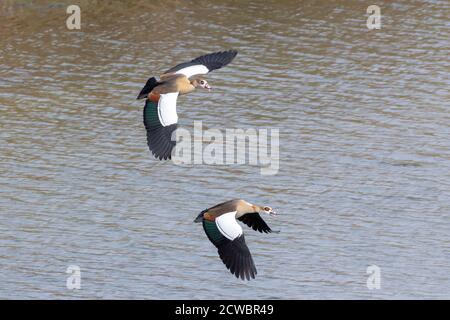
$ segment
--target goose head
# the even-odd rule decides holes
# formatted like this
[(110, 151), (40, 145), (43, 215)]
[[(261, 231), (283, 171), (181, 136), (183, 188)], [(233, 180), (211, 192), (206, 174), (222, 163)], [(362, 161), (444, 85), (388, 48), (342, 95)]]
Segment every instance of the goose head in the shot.
[(201, 88), (209, 90), (211, 90), (211, 87), (206, 80), (202, 78), (198, 78), (191, 81), (191, 84), (196, 88)]
[(263, 214), (263, 213), (268, 214), (271, 216), (276, 216), (277, 214), (278, 213), (271, 208), (272, 207), (266, 206), (262, 206), (260, 207), (259, 208), (258, 213)]

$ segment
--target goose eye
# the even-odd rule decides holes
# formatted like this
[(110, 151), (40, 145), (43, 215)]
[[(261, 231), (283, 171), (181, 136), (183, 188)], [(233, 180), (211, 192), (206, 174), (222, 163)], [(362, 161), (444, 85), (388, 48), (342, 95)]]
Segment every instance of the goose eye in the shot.
[(269, 207), (265, 207), (264, 210), (266, 211), (270, 211), (270, 208)]
[(206, 81), (201, 80), (200, 83), (201, 84), (203, 85), (205, 82)]

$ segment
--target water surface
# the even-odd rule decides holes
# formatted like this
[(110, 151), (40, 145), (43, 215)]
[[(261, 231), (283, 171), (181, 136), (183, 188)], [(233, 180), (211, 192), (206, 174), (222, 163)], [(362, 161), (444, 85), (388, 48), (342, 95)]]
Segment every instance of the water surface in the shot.
[[(67, 2), (6, 1), (0, 5), (0, 144), (0, 298), (119, 298), (152, 299), (205, 298), (240, 299), (297, 298), (450, 298), (450, 115), (449, 90), (450, 4), (446, 1), (377, 1), (382, 11), (382, 30), (367, 30), (366, 1), (270, 1), (263, 4), (256, 2), (224, 1), (139, 1), (90, 3), (82, 0), (82, 31), (68, 31), (65, 26)], [(280, 132), (280, 170), (276, 176), (261, 176), (258, 166), (181, 166), (154, 160), (147, 149), (142, 117), (143, 102), (134, 99), (148, 77), (201, 54), (231, 48), (240, 52), (231, 65), (207, 76), (214, 89), (213, 93), (199, 92), (178, 99), (180, 126), (192, 130), (194, 120), (202, 120), (206, 128), (278, 128)], [(247, 242), (259, 271), (255, 281), (243, 282), (229, 275), (199, 225), (191, 222), (202, 209), (234, 197), (274, 207), (281, 213), (277, 219), (265, 219), (280, 234), (262, 235), (245, 228)], [(82, 267), (82, 289), (75, 291), (66, 289), (66, 269), (71, 263)], [(368, 290), (366, 269), (370, 264), (381, 267), (381, 290)]]

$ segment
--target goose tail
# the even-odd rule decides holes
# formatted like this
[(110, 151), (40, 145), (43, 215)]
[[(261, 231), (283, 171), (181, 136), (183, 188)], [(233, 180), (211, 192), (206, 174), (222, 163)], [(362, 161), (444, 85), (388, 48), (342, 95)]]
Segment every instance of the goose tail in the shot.
[(141, 99), (146, 98), (151, 91), (158, 85), (158, 82), (155, 77), (150, 77), (152, 78), (149, 78), (145, 85), (137, 97), (137, 99)]
[(203, 221), (203, 216), (204, 214), (207, 210), (208, 209), (204, 210), (198, 215), (194, 221), (194, 223), (199, 223)]

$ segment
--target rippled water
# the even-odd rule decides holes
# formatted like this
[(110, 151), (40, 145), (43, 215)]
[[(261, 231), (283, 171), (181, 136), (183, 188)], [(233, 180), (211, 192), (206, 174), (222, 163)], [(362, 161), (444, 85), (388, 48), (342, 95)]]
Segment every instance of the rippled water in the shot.
[[(450, 298), (450, 97), (449, 1), (378, 1), (382, 15), (382, 30), (367, 30), (367, 1), (274, 1), (265, 3), (234, 1), (104, 2), (100, 6), (82, 0), (82, 31), (68, 31), (65, 26), (65, 2), (4, 2), (0, 7), (0, 126), (0, 298), (249, 298)], [(207, 128), (280, 128), (280, 170), (276, 176), (262, 176), (258, 167), (246, 165), (224, 166), (195, 165), (187, 167), (154, 160), (147, 149), (142, 117), (143, 102), (134, 99), (148, 77), (178, 63), (205, 53), (235, 47), (240, 53), (231, 65), (207, 76), (215, 90), (210, 93), (198, 92), (179, 99), (180, 124), (191, 131), (194, 120), (202, 120)], [(191, 222), (202, 209), (233, 197), (275, 207), (281, 213), (277, 219), (265, 219), (279, 234), (262, 235), (244, 228), (259, 273), (255, 281), (241, 282), (227, 272), (199, 225)], [(73, 263), (81, 267), (81, 290), (72, 291), (66, 288), (66, 268)], [(371, 290), (366, 287), (368, 265), (381, 267), (381, 290)]]

